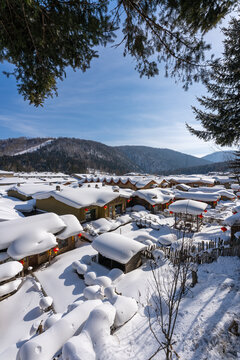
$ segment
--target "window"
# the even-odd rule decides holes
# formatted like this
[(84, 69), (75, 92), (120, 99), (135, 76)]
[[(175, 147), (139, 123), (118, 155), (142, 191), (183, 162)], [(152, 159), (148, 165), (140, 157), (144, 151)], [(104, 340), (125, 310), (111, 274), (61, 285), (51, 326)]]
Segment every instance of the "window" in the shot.
[(121, 215), (122, 213), (122, 204), (119, 204), (115, 205), (115, 215)]
[(109, 206), (109, 217), (112, 218), (113, 218), (113, 206)]
[(60, 249), (64, 248), (68, 246), (68, 239), (60, 240), (58, 238), (58, 245), (59, 249)]
[(86, 220), (86, 221), (95, 220), (96, 218), (96, 209), (93, 209), (89, 210), (85, 212)]

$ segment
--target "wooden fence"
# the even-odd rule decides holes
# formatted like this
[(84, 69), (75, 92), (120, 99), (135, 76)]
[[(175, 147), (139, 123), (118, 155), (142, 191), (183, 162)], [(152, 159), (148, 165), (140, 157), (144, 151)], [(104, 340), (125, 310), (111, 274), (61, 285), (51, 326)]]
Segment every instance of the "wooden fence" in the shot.
[(195, 245), (189, 246), (179, 250), (169, 248), (163, 247), (158, 248), (163, 251), (165, 255), (165, 257), (169, 259), (174, 265), (180, 262), (191, 262), (199, 264), (210, 263), (217, 260), (219, 256), (240, 256), (240, 244), (229, 247), (224, 247), (221, 242), (213, 241), (206, 242), (202, 242)]

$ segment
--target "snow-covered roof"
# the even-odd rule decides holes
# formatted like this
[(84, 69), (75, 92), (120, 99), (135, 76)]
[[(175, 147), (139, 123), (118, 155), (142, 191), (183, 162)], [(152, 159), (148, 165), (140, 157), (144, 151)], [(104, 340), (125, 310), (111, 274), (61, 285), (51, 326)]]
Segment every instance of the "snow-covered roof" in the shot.
[(121, 235), (114, 233), (105, 233), (98, 236), (92, 243), (92, 247), (105, 257), (109, 258), (125, 265), (134, 255), (143, 250), (148, 246), (141, 244), (141, 243)]
[(0, 286), (0, 297), (4, 296), (18, 289), (18, 288), (22, 282), (22, 279), (17, 279), (10, 282), (6, 283), (5, 284)]
[(26, 183), (26, 179), (18, 177), (2, 177), (4, 178), (0, 178), (0, 185), (11, 184), (15, 184), (19, 183), (23, 184), (21, 183)]
[(7, 252), (11, 258), (19, 260), (27, 256), (38, 254), (46, 251), (52, 248), (57, 245), (56, 237), (52, 233), (45, 231), (41, 230), (35, 231), (34, 230), (28, 233), (24, 233), (22, 236), (18, 236), (9, 246)]
[[(24, 241), (24, 239), (32, 236), (32, 241), (36, 233), (44, 234), (43, 238), (45, 238), (46, 233), (50, 233), (54, 234), (64, 229), (66, 226), (62, 219), (57, 215), (53, 213), (45, 213), (41, 214), (17, 219), (6, 221), (0, 223), (0, 235), (1, 233), (0, 242), (0, 249), (5, 249), (9, 247), (12, 242), (22, 239), (21, 241)], [(38, 241), (42, 241), (39, 238), (38, 236)]]
[(210, 187), (205, 187), (193, 188), (192, 187), (191, 192), (198, 193), (205, 193), (213, 195), (217, 195), (225, 197), (230, 199), (234, 199), (236, 197), (233, 191), (234, 190), (228, 189), (228, 190), (223, 187), (225, 186), (218, 185), (220, 186), (216, 186), (209, 188)]
[(147, 189), (139, 190), (135, 191), (132, 195), (133, 197), (136, 196), (142, 199), (143, 199), (152, 205), (160, 204), (164, 204), (168, 202), (175, 197), (174, 196), (174, 195), (168, 192), (168, 193), (165, 192), (158, 188), (153, 188), (155, 189)]
[(171, 177), (170, 180), (174, 181), (180, 184), (197, 183), (203, 183), (210, 184), (214, 184), (215, 180), (211, 178), (190, 176), (188, 177), (183, 177), (180, 176), (176, 177)]
[(113, 190), (108, 188), (103, 187), (98, 189), (99, 188), (74, 188), (66, 187), (68, 188), (63, 188), (59, 191), (51, 191), (47, 193), (35, 194), (34, 193), (33, 198), (38, 199), (44, 199), (52, 197), (59, 201), (64, 203), (72, 207), (76, 208), (80, 208), (87, 207), (92, 205), (99, 206), (103, 206), (108, 203), (120, 196), (128, 198), (130, 197), (130, 193), (129, 195), (123, 193), (111, 191)]
[(1, 197), (0, 198), (0, 221), (11, 220), (19, 218), (24, 217), (22, 213), (20, 212), (31, 212), (35, 206), (35, 200), (22, 201), (16, 198), (9, 197), (5, 196)]
[(181, 191), (177, 191), (175, 194), (175, 198), (178, 199), (190, 199), (200, 201), (205, 201), (210, 202), (217, 201), (219, 200), (221, 195), (217, 193), (211, 193), (197, 192), (187, 191), (189, 192)]
[(48, 192), (54, 190), (56, 190), (56, 185), (50, 185), (43, 183), (38, 184), (30, 183), (28, 184), (23, 184), (19, 186), (14, 186), (9, 189), (17, 192), (27, 197), (31, 196), (36, 193)]
[(186, 184), (177, 184), (176, 187), (177, 185), (179, 189), (179, 187), (186, 191), (190, 190), (192, 188)]
[(0, 249), (6, 249), (9, 256), (14, 259), (19, 260), (27, 256), (42, 253), (52, 248), (57, 245), (56, 235), (60, 239), (64, 239), (77, 234), (83, 229), (75, 216), (70, 214), (68, 215), (59, 216), (53, 213), (43, 213), (45, 214), (35, 215), (15, 220), (11, 220), (0, 223), (0, 232), (2, 236), (0, 239)]
[(83, 229), (80, 223), (77, 218), (73, 215), (72, 214), (69, 214), (65, 215), (59, 216), (63, 221), (65, 223), (66, 227), (61, 233), (57, 235), (57, 238), (61, 240), (65, 239), (71, 236), (74, 236), (80, 233)]
[(224, 220), (224, 224), (230, 226), (236, 225), (234, 224), (240, 225), (240, 214), (238, 211), (237, 213), (228, 217)]
[(209, 205), (203, 202), (202, 202), (191, 200), (180, 200), (176, 201), (169, 206), (169, 210), (175, 213), (182, 213), (194, 215), (200, 215), (207, 207)]
[(11, 261), (1, 264), (0, 265), (0, 282), (10, 279), (17, 275), (23, 268), (23, 266), (20, 262), (16, 261)]

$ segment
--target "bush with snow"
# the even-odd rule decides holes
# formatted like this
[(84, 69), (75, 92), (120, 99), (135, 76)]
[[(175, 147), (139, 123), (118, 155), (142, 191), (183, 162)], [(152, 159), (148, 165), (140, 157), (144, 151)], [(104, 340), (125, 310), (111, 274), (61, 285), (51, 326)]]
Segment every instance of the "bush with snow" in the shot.
[(107, 287), (109, 288), (105, 288), (104, 293), (109, 302), (115, 307), (116, 311), (116, 315), (114, 321), (115, 328), (116, 327), (118, 327), (124, 324), (134, 316), (138, 309), (137, 303), (135, 299), (129, 297), (118, 295), (115, 293), (113, 288), (111, 287)]
[(96, 273), (92, 271), (85, 273), (84, 276), (84, 280), (85, 284), (90, 286), (91, 285), (95, 285), (96, 275)]
[(53, 302), (53, 301), (52, 297), (48, 296), (44, 297), (42, 297), (39, 302), (39, 304), (40, 308), (44, 311), (48, 310), (49, 306), (50, 308), (51, 306)]
[(104, 295), (102, 291), (100, 286), (98, 285), (87, 286), (83, 291), (83, 294), (86, 299), (91, 300), (100, 299), (101, 301), (104, 297)]
[(54, 314), (49, 317), (48, 317), (44, 323), (44, 331), (45, 331), (55, 324), (56, 322), (62, 318), (62, 314), (61, 313), (58, 313)]
[(105, 288), (111, 286), (112, 282), (112, 280), (107, 276), (98, 276), (100, 277), (96, 277), (95, 282), (95, 284), (101, 286), (99, 287)]

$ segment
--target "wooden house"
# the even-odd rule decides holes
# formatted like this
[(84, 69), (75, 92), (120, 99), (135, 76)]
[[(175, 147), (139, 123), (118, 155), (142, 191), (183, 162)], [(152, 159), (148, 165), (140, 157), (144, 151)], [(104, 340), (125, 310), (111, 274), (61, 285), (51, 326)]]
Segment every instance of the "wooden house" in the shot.
[(43, 194), (35, 194), (34, 197), (36, 200), (36, 208), (39, 210), (53, 212), (59, 215), (72, 214), (76, 216), (80, 222), (95, 220), (104, 217), (114, 218), (119, 215), (125, 212), (127, 204), (127, 200), (131, 197), (128, 193), (122, 193), (118, 191), (115, 191), (108, 187), (97, 188), (80, 187), (82, 188), (62, 188), (62, 189)]
[(0, 240), (0, 250), (6, 252), (9, 258), (20, 261), (26, 270), (30, 266), (34, 268), (47, 261), (52, 259), (54, 256), (73, 249), (80, 233), (82, 232), (82, 227), (77, 218), (70, 214), (59, 216), (53, 213), (46, 213), (44, 214), (36, 215), (0, 223), (0, 232), (2, 236)]
[(197, 177), (190, 176), (185, 178), (180, 176), (178, 177), (172, 177), (169, 181), (171, 187), (180, 184), (185, 184), (191, 187), (196, 187), (205, 186), (210, 187), (214, 186), (215, 182), (214, 179)]
[(19, 184), (12, 187), (8, 190), (8, 196), (17, 198), (21, 200), (26, 201), (32, 199), (34, 194), (38, 193), (47, 192), (51, 191), (56, 189), (56, 185), (50, 185), (43, 183), (39, 183), (41, 184)]
[(147, 246), (139, 242), (118, 234), (114, 233), (105, 233), (98, 236), (92, 243), (93, 248), (98, 251), (98, 262), (102, 265), (110, 269), (117, 268), (121, 269), (125, 274), (141, 266), (142, 262), (142, 253), (147, 247)]
[(230, 243), (233, 244), (240, 244), (240, 213), (238, 212), (237, 212), (224, 220), (224, 224), (230, 226), (231, 232)]
[(175, 193), (175, 199), (178, 200), (191, 200), (200, 201), (208, 204), (212, 207), (215, 208), (217, 204), (221, 197), (221, 195), (217, 193), (213, 193), (207, 192), (209, 193), (204, 192), (184, 191), (179, 191)]
[(130, 204), (133, 206), (134, 205), (141, 205), (145, 207), (145, 208), (153, 213), (155, 213), (159, 211), (162, 211), (168, 207), (174, 198), (174, 195), (170, 192), (162, 190), (159, 188), (155, 188), (153, 189), (143, 189), (136, 191), (132, 194), (132, 200)]

